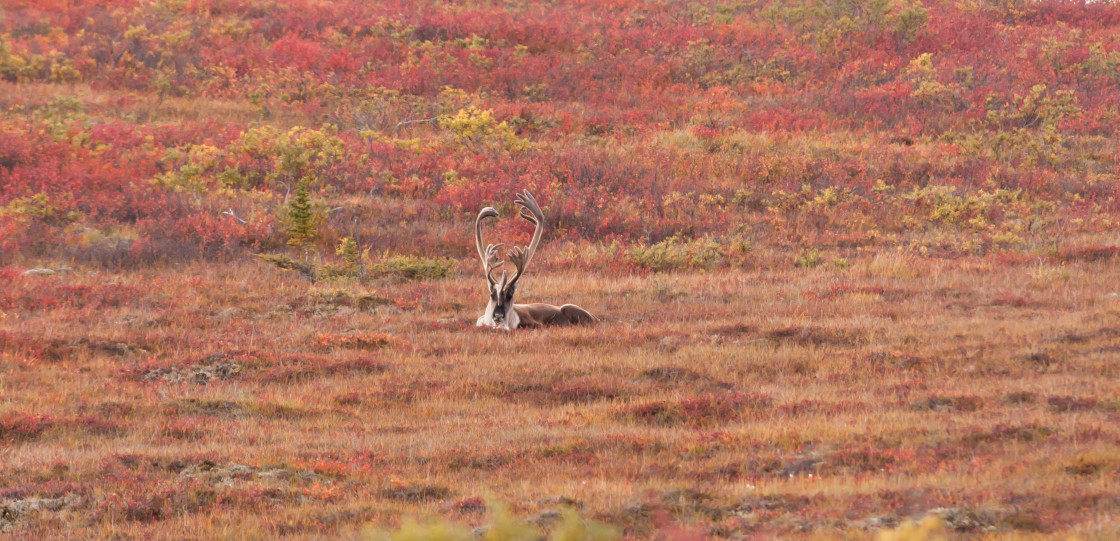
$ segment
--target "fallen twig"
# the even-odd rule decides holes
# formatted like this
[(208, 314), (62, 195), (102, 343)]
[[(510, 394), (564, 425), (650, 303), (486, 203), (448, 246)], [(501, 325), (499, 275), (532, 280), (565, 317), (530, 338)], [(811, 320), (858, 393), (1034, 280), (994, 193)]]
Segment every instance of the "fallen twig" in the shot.
[(415, 123), (433, 123), (442, 116), (436, 116), (431, 118), (426, 119), (422, 119), (406, 120), (398, 122), (395, 126), (396, 129), (404, 125), (407, 125)]

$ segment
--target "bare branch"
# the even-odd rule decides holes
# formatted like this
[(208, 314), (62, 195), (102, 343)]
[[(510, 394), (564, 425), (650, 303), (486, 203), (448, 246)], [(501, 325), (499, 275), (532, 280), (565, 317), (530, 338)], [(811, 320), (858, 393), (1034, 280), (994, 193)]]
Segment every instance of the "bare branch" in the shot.
[(433, 123), (443, 115), (433, 117), (426, 119), (418, 119), (401, 121), (396, 124), (393, 128), (398, 128), (402, 126), (411, 124), (416, 123)]
[(230, 208), (220, 214), (233, 217), (236, 220), (243, 224), (247, 224), (247, 221), (238, 217), (234, 212), (232, 208)]
[(282, 181), (277, 181), (281, 184), (285, 186), (286, 190), (283, 203), (285, 205), (287, 205), (291, 191), (290, 185), (286, 182)]

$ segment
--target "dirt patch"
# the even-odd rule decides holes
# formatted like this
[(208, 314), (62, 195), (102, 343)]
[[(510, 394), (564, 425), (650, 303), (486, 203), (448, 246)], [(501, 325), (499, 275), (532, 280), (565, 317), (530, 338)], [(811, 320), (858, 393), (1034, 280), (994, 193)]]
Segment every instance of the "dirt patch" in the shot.
[(539, 406), (549, 406), (578, 403), (589, 403), (620, 398), (630, 395), (625, 381), (611, 377), (576, 376), (578, 377), (543, 380), (528, 378), (521, 381), (499, 382), (489, 391), (492, 395), (512, 402), (529, 403)]
[(800, 496), (779, 494), (771, 494), (763, 496), (755, 497), (744, 499), (730, 508), (732, 512), (739, 515), (764, 511), (797, 511), (806, 507), (811, 503), (810, 499), (804, 496)]
[(379, 382), (378, 386), (370, 392), (360, 395), (364, 403), (368, 399), (389, 404), (405, 404), (436, 396), (443, 392), (449, 385), (447, 381), (427, 380), (415, 380), (397, 376), (385, 378)]
[(468, 451), (454, 451), (433, 461), (446, 464), (448, 469), (455, 471), (466, 469), (473, 469), (485, 471), (493, 471), (513, 462), (519, 458), (519, 453), (515, 451), (511, 452), (484, 452), (480, 454), (473, 454)]
[(985, 402), (982, 397), (971, 395), (963, 395), (961, 396), (932, 396), (915, 401), (910, 404), (911, 409), (917, 411), (952, 412), (971, 412), (979, 410), (983, 407)]
[(282, 468), (261, 468), (235, 463), (220, 465), (212, 461), (205, 460), (197, 463), (186, 465), (179, 471), (180, 477), (198, 479), (217, 485), (229, 485), (236, 481), (249, 481), (254, 480), (293, 483), (327, 482), (324, 477), (314, 472), (305, 470), (294, 470)]
[(1047, 353), (1041, 352), (1036, 352), (1025, 355), (1023, 358), (1026, 364), (1037, 370), (1044, 371), (1052, 367), (1057, 365), (1059, 361), (1053, 356)]
[(648, 369), (641, 372), (642, 378), (653, 380), (662, 383), (688, 383), (707, 379), (707, 377), (693, 370), (687, 368), (671, 366), (662, 366)]
[(717, 379), (689, 368), (674, 366), (659, 366), (643, 370), (640, 374), (640, 378), (665, 385), (674, 386), (680, 386), (692, 384), (698, 384), (714, 390), (730, 390), (734, 388), (733, 383)]
[(174, 366), (149, 366), (130, 371), (130, 376), (141, 381), (156, 383), (160, 382), (173, 384), (182, 383), (192, 383), (202, 385), (215, 381), (225, 381), (235, 379), (242, 376), (245, 363), (257, 363), (257, 355), (251, 352), (237, 351), (231, 351), (212, 354), (201, 358), (196, 361)]
[(845, 401), (835, 402), (828, 402), (817, 400), (809, 399), (782, 404), (777, 407), (777, 411), (783, 415), (796, 416), (826, 414), (833, 415), (838, 413), (871, 409), (869, 405), (862, 403)]
[(623, 419), (641, 424), (664, 426), (683, 425), (700, 426), (726, 424), (750, 415), (755, 411), (769, 407), (772, 401), (768, 396), (754, 393), (722, 392), (702, 395), (674, 401), (651, 401), (621, 408), (618, 412)]
[(1061, 250), (1057, 256), (1057, 260), (1065, 262), (1072, 262), (1076, 261), (1089, 262), (1095, 262), (1108, 261), (1113, 259), (1120, 255), (1120, 247), (1114, 246), (1091, 245), (1072, 248), (1066, 248)]
[(487, 506), (484, 499), (478, 496), (474, 496), (458, 500), (450, 506), (456, 512), (467, 514), (480, 514), (486, 511)]
[(387, 334), (374, 332), (338, 334), (326, 333), (317, 334), (311, 341), (312, 345), (323, 351), (330, 351), (338, 349), (369, 350), (377, 350), (394, 344), (398, 341)]
[(1002, 398), (1002, 400), (1005, 404), (1012, 405), (1032, 404), (1036, 401), (1038, 397), (1036, 393), (1027, 391), (1021, 391), (1017, 392), (1006, 393)]
[(855, 527), (866, 530), (878, 530), (886, 528), (896, 528), (899, 524), (899, 518), (893, 515), (888, 514), (884, 515), (877, 515), (860, 520), (853, 523)]
[(746, 324), (738, 323), (740, 324), (734, 324), (718, 326), (713, 328), (708, 333), (725, 337), (734, 337), (747, 336), (754, 333), (758, 330), (755, 326)]
[(1055, 432), (1053, 428), (1032, 423), (1021, 425), (1009, 425), (1001, 423), (989, 429), (973, 431), (962, 438), (962, 443), (968, 444), (991, 443), (1006, 441), (1037, 442), (1043, 441)]
[(1086, 332), (1069, 332), (1065, 334), (1051, 338), (1051, 342), (1059, 342), (1069, 344), (1080, 344), (1087, 343), (1098, 338), (1115, 338), (1120, 337), (1120, 328), (1112, 327), (1102, 327), (1095, 330)]
[(83, 338), (71, 342), (71, 346), (84, 346), (94, 353), (103, 354), (119, 357), (129, 357), (141, 355), (149, 353), (147, 349), (136, 345), (120, 341)]
[(365, 311), (372, 311), (381, 306), (393, 305), (393, 300), (376, 292), (351, 291), (343, 289), (318, 289), (309, 292), (304, 305), (305, 309), (318, 313), (337, 311), (343, 308), (350, 308)]
[(944, 522), (946, 528), (961, 532), (974, 532), (991, 531), (995, 529), (996, 518), (990, 513), (966, 507), (954, 507), (952, 508), (938, 508), (928, 511), (925, 516), (933, 515), (941, 518)]
[(830, 474), (844, 474), (893, 471), (898, 463), (907, 461), (909, 456), (913, 455), (914, 451), (891, 446), (881, 442), (869, 442), (865, 443), (848, 445), (828, 453), (820, 467), (823, 473)]
[(969, 311), (976, 307), (980, 301), (976, 293), (972, 291), (959, 289), (947, 288), (940, 288), (929, 292), (934, 298), (944, 300), (943, 308), (951, 310)]
[(813, 326), (803, 327), (793, 326), (764, 332), (761, 337), (779, 344), (791, 344), (803, 346), (842, 345), (856, 345), (865, 341), (859, 334), (851, 331), (839, 329), (829, 329)]
[(876, 367), (887, 367), (907, 371), (924, 371), (934, 369), (944, 364), (940, 358), (917, 355), (900, 351), (877, 351), (869, 354), (866, 358), (868, 363)]
[(401, 485), (383, 489), (378, 492), (379, 496), (385, 499), (411, 503), (416, 503), (439, 500), (445, 499), (451, 495), (451, 490), (442, 486), (421, 484), (419, 485)]
[(1047, 399), (1047, 409), (1053, 412), (1062, 413), (1086, 411), (1094, 409), (1097, 404), (1097, 399), (1090, 397), (1052, 396)]
[(660, 494), (660, 502), (675, 515), (690, 514), (701, 514), (712, 520), (719, 520), (725, 514), (726, 509), (718, 505), (712, 495), (706, 492), (686, 488), (666, 491)]
[(190, 414), (226, 417), (237, 417), (245, 414), (247, 409), (242, 403), (228, 400), (210, 399), (187, 398), (172, 403), (167, 407), (168, 413), (177, 414)]
[(207, 365), (188, 367), (158, 367), (145, 370), (141, 376), (141, 380), (149, 382), (182, 383), (186, 382), (204, 385), (216, 380), (223, 381), (236, 378), (241, 375), (242, 369), (241, 365), (236, 363), (224, 363), (220, 362)]
[(342, 361), (330, 361), (320, 356), (313, 357), (295, 357), (287, 360), (287, 366), (277, 366), (259, 375), (259, 380), (264, 383), (293, 383), (338, 375), (359, 374), (376, 374), (384, 372), (389, 369), (390, 364), (368, 357), (364, 357)]
[(1046, 303), (1022, 296), (1011, 294), (1001, 294), (996, 296), (990, 301), (989, 305), (999, 307), (1026, 308), (1043, 308), (1047, 306)]

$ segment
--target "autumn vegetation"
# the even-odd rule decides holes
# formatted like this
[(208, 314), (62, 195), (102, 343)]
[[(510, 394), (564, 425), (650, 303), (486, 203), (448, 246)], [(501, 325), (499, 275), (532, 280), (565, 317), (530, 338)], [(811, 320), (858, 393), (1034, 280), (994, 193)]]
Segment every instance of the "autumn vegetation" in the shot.
[[(1114, 539), (1120, 532), (1120, 4), (1108, 1), (886, 0), (501, 2), (189, 0), (14, 0), (0, 4), (0, 534), (28, 538), (661, 539), (742, 538), (936, 539), (950, 537)], [(487, 298), (472, 238), (473, 216), (489, 204), (504, 216), (487, 235), (526, 244), (531, 226), (515, 217), (514, 192), (531, 189), (546, 215), (544, 241), (517, 294), (522, 302), (578, 303), (602, 319), (596, 326), (499, 333), (474, 327)]]

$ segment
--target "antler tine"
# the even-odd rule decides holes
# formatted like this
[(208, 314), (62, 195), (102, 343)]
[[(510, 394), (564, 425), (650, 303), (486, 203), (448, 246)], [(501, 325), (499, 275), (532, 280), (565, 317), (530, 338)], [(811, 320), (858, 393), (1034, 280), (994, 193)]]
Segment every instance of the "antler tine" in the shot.
[(534, 224), (535, 228), (530, 244), (527, 248), (513, 248), (507, 254), (507, 258), (516, 266), (516, 273), (510, 283), (517, 281), (535, 254), (540, 242), (543, 230), (544, 215), (536, 201), (528, 190), (524, 190), (523, 193), (517, 195), (515, 202), (520, 207), (519, 212), (520, 216)]
[(476, 246), (477, 251), (483, 266), (484, 272), (491, 286), (497, 282), (492, 276), (492, 272), (501, 262), (499, 256), (499, 249), (505, 244), (489, 245), (483, 248), (482, 229), (483, 219), (490, 217), (498, 217), (499, 215), (493, 207), (485, 207), (480, 212), (476, 218), (475, 228)]
[[(486, 275), (488, 281), (492, 284), (498, 283), (498, 279), (491, 274), (498, 268), (496, 267), (492, 267), (487, 270)], [(504, 270), (502, 276), (504, 280), (505, 275), (505, 271)]]

